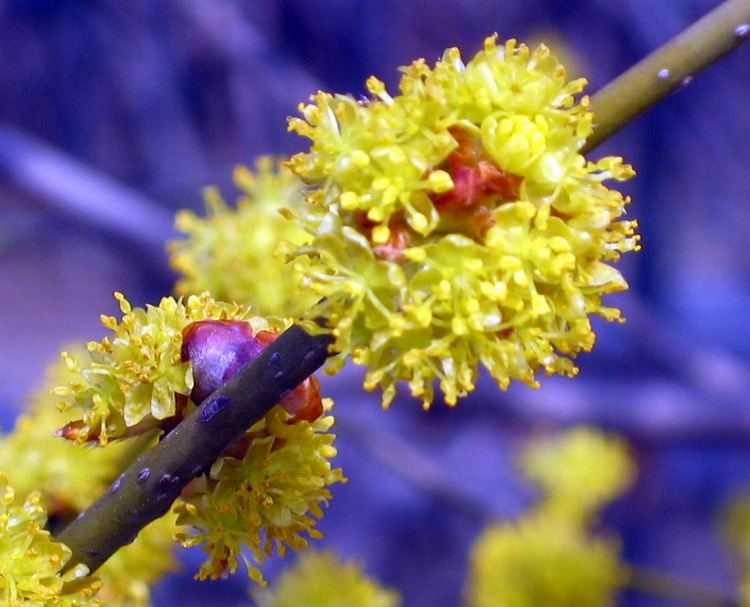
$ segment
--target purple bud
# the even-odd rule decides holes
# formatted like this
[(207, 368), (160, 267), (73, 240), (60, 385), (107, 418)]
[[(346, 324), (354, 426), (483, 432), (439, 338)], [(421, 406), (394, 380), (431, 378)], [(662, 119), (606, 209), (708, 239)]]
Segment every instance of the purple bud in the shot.
[(236, 374), (244, 365), (262, 352), (269, 342), (253, 337), (251, 325), (244, 321), (216, 320), (205, 320), (192, 323), (183, 330), (182, 361), (191, 360), (193, 368), (194, 385), (191, 395), (192, 400), (197, 404), (202, 403), (205, 398)]

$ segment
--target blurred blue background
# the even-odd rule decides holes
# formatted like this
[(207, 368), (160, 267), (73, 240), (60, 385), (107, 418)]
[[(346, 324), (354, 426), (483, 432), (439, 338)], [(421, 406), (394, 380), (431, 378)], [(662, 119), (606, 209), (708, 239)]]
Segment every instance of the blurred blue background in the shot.
[[(142, 0), (0, 0), (0, 422), (6, 431), (46, 366), (70, 340), (102, 338), (98, 315), (118, 313), (111, 292), (122, 291), (135, 303), (157, 302), (174, 284), (163, 246), (172, 233), (172, 214), (180, 207), (202, 209), (201, 188), (216, 183), (232, 198), (231, 168), (266, 153), (289, 154), (303, 149), (305, 141), (286, 132), (286, 116), (318, 89), (362, 95), (366, 78), (373, 73), (395, 88), (398, 67), (420, 56), (434, 62), (446, 47), (459, 46), (469, 58), (492, 32), (530, 42), (545, 41), (566, 56), (572, 77), (587, 76), (594, 91), (719, 3), (714, 0), (444, 0)], [(455, 410), (438, 403), (428, 414), (407, 398), (382, 413), (376, 397), (359, 391), (355, 369), (325, 384), (338, 403), (340, 464), (351, 481), (335, 489), (335, 498), (320, 525), (328, 547), (366, 562), (368, 571), (403, 594), (405, 607), (450, 606), (459, 604), (470, 544), (487, 521), (516, 515), (535, 498), (514, 465), (518, 448), (534, 432), (587, 422), (624, 434), (637, 453), (640, 475), (635, 489), (608, 511), (604, 521), (622, 533), (626, 558), (637, 564), (664, 569), (731, 594), (737, 573), (717, 534), (717, 515), (723, 503), (750, 483), (750, 202), (750, 49), (735, 52), (599, 148), (592, 157), (616, 153), (634, 164), (640, 175), (622, 188), (634, 197), (630, 213), (641, 221), (643, 252), (626, 256), (621, 266), (633, 290), (610, 298), (630, 320), (624, 325), (598, 324), (599, 346), (579, 359), (581, 374), (576, 380), (550, 379), (537, 392), (520, 385), (503, 394), (489, 381)], [(186, 576), (168, 578), (156, 593), (156, 606), (248, 605), (247, 581), (243, 574), (225, 582), (199, 584), (188, 579), (199, 555), (187, 556)], [(674, 604), (632, 593), (622, 603), (642, 607)], [(291, 560), (269, 561), (268, 576)]]

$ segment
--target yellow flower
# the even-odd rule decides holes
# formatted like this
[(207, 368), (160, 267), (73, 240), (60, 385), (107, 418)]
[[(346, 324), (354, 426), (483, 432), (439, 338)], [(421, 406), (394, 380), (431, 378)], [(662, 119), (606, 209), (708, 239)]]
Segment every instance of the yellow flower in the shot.
[(466, 591), (468, 607), (535, 607), (540, 604), (558, 607), (607, 607), (614, 604), (614, 594), (627, 580), (627, 571), (620, 559), (620, 539), (613, 535), (593, 536), (589, 528), (594, 511), (616, 497), (632, 483), (634, 470), (624, 442), (591, 429), (580, 427), (564, 433), (552, 441), (535, 440), (526, 450), (522, 459), (523, 468), (528, 477), (546, 491), (543, 499), (517, 522), (496, 524), (485, 529), (472, 550), (470, 572)]
[[(12, 432), (0, 438), (0, 469), (5, 470), (17, 492), (24, 494), (41, 489), (46, 508), (58, 519), (69, 520), (96, 500), (120, 473), (127, 462), (126, 457), (131, 446), (124, 443), (114, 443), (107, 449), (100, 449), (85, 445), (74, 444), (53, 435), (55, 431), (75, 419), (75, 413), (58, 411), (49, 393), (49, 386), (56, 386), (75, 379), (75, 373), (69, 370), (64, 361), (60, 360), (48, 369), (45, 386), (31, 397), (26, 408), (18, 418)], [(72, 351), (78, 356), (86, 354), (85, 348), (73, 346)]]
[(83, 362), (66, 352), (62, 355), (75, 378), (52, 391), (60, 398), (62, 409), (76, 408), (82, 412), (82, 420), (63, 429), (62, 435), (78, 442), (98, 439), (101, 443), (158, 427), (161, 421), (186, 412), (178, 410), (178, 402), (186, 403), (194, 385), (192, 364), (182, 357), (183, 331), (190, 323), (207, 319), (248, 320), (254, 334), (274, 326), (277, 331), (284, 323), (251, 316), (251, 312), (238, 304), (228, 304), (214, 301), (208, 293), (190, 296), (186, 300), (164, 297), (157, 306), (134, 309), (122, 294), (116, 293), (123, 316), (121, 322), (113, 317), (102, 316), (102, 324), (114, 332), (112, 337), (88, 344), (90, 360)]
[(62, 543), (55, 542), (48, 531), (44, 529), (47, 517), (40, 494), (32, 491), (21, 503), (17, 502), (14, 489), (10, 486), (4, 474), (0, 472), (0, 603), (9, 607), (97, 607), (103, 604), (93, 597), (102, 585), (97, 578), (89, 577), (86, 567), (79, 564), (63, 574), (59, 573), (72, 555), (70, 549)]
[[(217, 578), (236, 573), (242, 560), (254, 582), (265, 584), (262, 574), (242, 549), (247, 547), (256, 563), (261, 564), (275, 550), (283, 557), (288, 546), (294, 550), (307, 546), (307, 540), (302, 534), (315, 538), (321, 537), (321, 533), (315, 529), (316, 519), (324, 515), (320, 506), (332, 497), (328, 485), (345, 480), (341, 470), (332, 468), (330, 460), (338, 452), (332, 445), (335, 435), (328, 432), (334, 421), (330, 416), (319, 417), (313, 421), (292, 417), (281, 407), (277, 406), (247, 432), (245, 440), (240, 439), (230, 451), (215, 462), (209, 473), (194, 481), (177, 501), (178, 524), (192, 526), (196, 531), (192, 534), (178, 534), (177, 539), (185, 546), (201, 545), (209, 555), (196, 577), (200, 579)], [(323, 403), (327, 409), (333, 404), (327, 400)]]
[(432, 381), (437, 379), (449, 405), (473, 389), (480, 365), (486, 367), (503, 389), (515, 378), (537, 388), (536, 373), (575, 375), (574, 356), (592, 348), (595, 339), (589, 315), (619, 320), (619, 310), (602, 306), (601, 296), (627, 288), (624, 278), (610, 265), (621, 253), (637, 249), (636, 222), (619, 220), (629, 199), (602, 184), (606, 179), (626, 180), (634, 171), (615, 156), (588, 163), (578, 151), (593, 130), (587, 97), (575, 102), (586, 81), (565, 82), (565, 71), (544, 45), (533, 51), (511, 40), (499, 47), (494, 36), (485, 41), (485, 49), (464, 65), (457, 49), (450, 49), (432, 69), (421, 59), (404, 68), (399, 95), (391, 96), (381, 82), (371, 77), (367, 86), (374, 97), (363, 102), (347, 96), (319, 93), (301, 110), (303, 118), (291, 119), (289, 128), (313, 140), (310, 152), (293, 156), (289, 165), (306, 182), (316, 187), (308, 197), (312, 204), (292, 212), (315, 238), (298, 249), (296, 267), (303, 276), (303, 284), (321, 300), (306, 316), (306, 326), (314, 331), (313, 318), (325, 317), (335, 337), (337, 355), (328, 370), (336, 371), (348, 355), (367, 368), (365, 389), (383, 388), (383, 405), (392, 401), (397, 380), (407, 380), (412, 394), (429, 406), (433, 399)]
[(289, 244), (297, 246), (309, 242), (309, 236), (296, 224), (283, 218), (279, 213), (281, 206), (297, 208), (303, 203), (302, 182), (272, 157), (264, 156), (257, 160), (255, 173), (245, 167), (235, 169), (235, 182), (243, 193), (234, 207), (229, 207), (215, 188), (208, 188), (205, 193), (207, 216), (203, 218), (188, 210), (181, 210), (176, 217), (176, 228), (187, 237), (168, 243), (172, 266), (183, 275), (176, 285), (176, 294), (185, 295), (209, 291), (219, 299), (251, 305), (263, 313), (284, 316), (297, 316), (315, 301), (298, 289), (299, 278), (290, 264), (286, 263), (284, 253)]
[[(36, 490), (49, 517), (52, 530), (62, 528), (98, 498), (130, 462), (149, 446), (143, 442), (112, 442), (104, 448), (75, 444), (54, 435), (55, 430), (72, 420), (70, 412), (58, 412), (50, 401), (49, 391), (46, 387), (32, 396), (26, 409), (18, 419), (12, 433), (0, 439), (0, 469), (6, 470), (17, 493), (26, 494)], [(172, 536), (176, 529), (173, 516), (167, 516), (153, 523), (140, 532), (134, 542), (118, 550), (96, 573), (103, 585), (96, 598), (109, 607), (150, 607), (150, 586), (166, 573), (176, 568)], [(57, 385), (71, 380), (73, 374), (61, 359), (47, 371), (47, 385)], [(84, 354), (86, 349), (74, 347), (73, 352)]]
[(745, 567), (750, 568), (750, 497), (746, 494), (734, 498), (723, 510), (721, 518), (723, 540), (733, 549)]
[(746, 494), (742, 494), (731, 500), (723, 509), (721, 513), (721, 530), (724, 541), (732, 550), (732, 556), (736, 559), (740, 577), (739, 593), (740, 597), (740, 604), (744, 607), (750, 606), (750, 497)]
[(518, 523), (502, 523), (485, 529), (472, 550), (469, 578), (466, 593), (468, 607), (538, 607), (544, 605), (559, 607), (606, 607), (614, 605), (614, 593), (625, 582), (626, 574), (619, 558), (620, 546), (616, 539), (589, 537), (580, 526), (554, 518), (539, 514), (527, 517)]
[[(67, 384), (52, 391), (63, 399), (63, 410), (78, 408), (84, 417), (68, 424), (57, 434), (79, 442), (96, 439), (110, 450), (112, 440), (163, 428), (159, 421), (169, 419), (167, 426), (178, 422), (274, 340), (290, 322), (251, 316), (242, 306), (217, 303), (206, 294), (188, 297), (186, 301), (163, 298), (158, 307), (132, 308), (122, 295), (116, 294), (124, 316), (121, 321), (105, 316), (102, 322), (115, 333), (112, 338), (89, 344), (92, 362), (83, 368), (71, 354), (65, 354)], [(191, 526), (197, 533), (174, 536), (185, 546), (204, 545), (209, 557), (197, 577), (218, 577), (237, 571), (240, 559), (244, 561), (252, 578), (262, 583), (262, 576), (242, 551), (242, 546), (249, 548), (258, 564), (275, 549), (282, 555), (288, 546), (294, 549), (307, 545), (302, 533), (319, 538), (315, 517), (322, 517), (321, 505), (332, 497), (327, 485), (344, 480), (341, 470), (333, 469), (329, 460), (337, 454), (329, 431), (334, 418), (324, 415), (331, 402), (321, 399), (318, 380), (311, 376), (282, 399), (271, 411), (225, 450), (206, 475), (199, 476), (184, 490), (176, 508), (179, 525)], [(115, 558), (101, 571), (112, 577), (112, 592), (105, 597), (114, 604), (146, 605), (148, 585), (154, 579), (147, 576), (146, 566), (159, 575), (171, 564), (158, 526)], [(159, 554), (158, 560), (143, 557), (149, 550)]]
[(316, 552), (308, 550), (300, 555), (294, 567), (283, 574), (273, 586), (272, 591), (266, 590), (253, 594), (260, 607), (299, 607), (303, 606), (326, 607), (397, 607), (402, 604), (398, 593), (381, 587), (377, 582), (366, 576), (359, 565), (353, 562), (343, 562), (329, 552)]
[(535, 440), (525, 451), (522, 457), (522, 466), (527, 476), (544, 491), (545, 495), (540, 507), (557, 515), (574, 520), (585, 521), (601, 507), (616, 498), (631, 486), (635, 477), (635, 467), (626, 444), (622, 439), (612, 435), (607, 435), (593, 428), (577, 427), (549, 440)]

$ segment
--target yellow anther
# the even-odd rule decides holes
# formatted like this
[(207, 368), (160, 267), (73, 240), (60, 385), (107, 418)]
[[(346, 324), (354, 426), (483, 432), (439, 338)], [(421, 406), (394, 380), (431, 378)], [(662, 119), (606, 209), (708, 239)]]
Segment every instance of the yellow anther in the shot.
[(362, 169), (366, 167), (370, 164), (370, 158), (368, 154), (361, 150), (353, 150), (350, 155), (350, 158), (352, 162), (357, 168)]
[(433, 191), (437, 193), (445, 192), (453, 189), (454, 183), (450, 175), (445, 171), (441, 170), (437, 170), (430, 173), (428, 180)]
[(390, 237), (391, 232), (388, 226), (381, 224), (372, 229), (372, 239), (374, 243), (381, 244), (386, 243)]
[(359, 198), (355, 193), (350, 191), (346, 191), (341, 194), (339, 199), (342, 209), (347, 210), (355, 210), (358, 206)]
[(416, 262), (423, 262), (426, 258), (426, 251), (421, 247), (414, 247), (403, 250), (405, 257), (411, 261)]

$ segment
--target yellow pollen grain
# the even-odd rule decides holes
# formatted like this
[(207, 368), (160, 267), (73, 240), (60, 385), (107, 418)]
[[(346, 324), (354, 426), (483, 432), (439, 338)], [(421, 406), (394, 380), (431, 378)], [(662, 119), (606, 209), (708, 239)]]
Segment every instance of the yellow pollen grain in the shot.
[(454, 183), (451, 177), (446, 171), (440, 170), (436, 170), (429, 174), (428, 180), (433, 191), (437, 193), (445, 192), (453, 189)]
[(549, 246), (555, 253), (559, 253), (569, 251), (571, 247), (570, 243), (564, 238), (559, 236), (555, 236), (549, 240)]
[(344, 283), (344, 290), (348, 293), (352, 295), (360, 295), (364, 292), (364, 288), (361, 284), (353, 280), (349, 280)]
[(346, 191), (341, 194), (340, 199), (341, 207), (345, 210), (353, 210), (357, 208), (358, 204), (358, 197), (355, 193), (350, 191)]
[(350, 157), (352, 162), (357, 168), (362, 169), (368, 166), (370, 162), (370, 158), (368, 154), (361, 150), (355, 150), (351, 152)]
[(529, 283), (528, 277), (526, 273), (523, 269), (521, 269), (514, 272), (513, 276), (513, 280), (517, 285), (521, 286), (525, 286)]
[(377, 222), (383, 221), (384, 217), (384, 213), (382, 209), (378, 207), (373, 207), (368, 210), (367, 217), (370, 221)]
[(373, 242), (379, 244), (383, 244), (387, 242), (390, 237), (390, 230), (388, 226), (384, 225), (379, 225), (372, 229), (372, 238)]
[(428, 326), (432, 320), (432, 312), (430, 308), (424, 307), (420, 307), (417, 311), (415, 315), (417, 322), (423, 327)]
[(465, 261), (463, 266), (468, 270), (474, 272), (478, 271), (483, 267), (483, 263), (480, 259), (476, 258), (472, 258)]
[(438, 283), (436, 290), (437, 294), (442, 297), (446, 297), (450, 295), (451, 289), (451, 284), (447, 280), (443, 279)]
[(427, 227), (428, 223), (427, 218), (423, 214), (419, 213), (415, 213), (411, 218), (415, 229), (419, 230), (423, 230)]
[(462, 306), (465, 313), (469, 315), (474, 314), (479, 311), (480, 307), (479, 300), (472, 298), (463, 301)]
[(468, 332), (468, 328), (465, 319), (461, 317), (454, 317), (451, 322), (452, 332), (456, 335), (466, 335)]
[(402, 147), (393, 147), (389, 152), (388, 157), (391, 162), (395, 164), (403, 163), (408, 160), (408, 156)]
[(420, 262), (425, 260), (427, 255), (425, 250), (421, 247), (414, 247), (405, 250), (404, 254), (408, 260), (415, 262)]
[(521, 264), (520, 260), (516, 257), (508, 255), (505, 255), (500, 258), (499, 263), (500, 268), (507, 271), (512, 270), (516, 270), (520, 268)]

